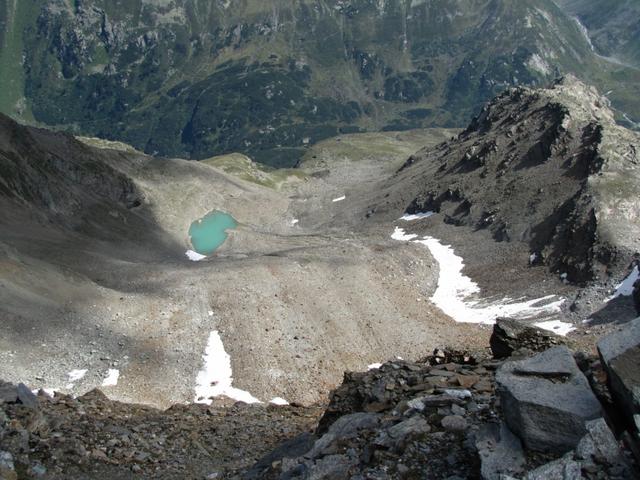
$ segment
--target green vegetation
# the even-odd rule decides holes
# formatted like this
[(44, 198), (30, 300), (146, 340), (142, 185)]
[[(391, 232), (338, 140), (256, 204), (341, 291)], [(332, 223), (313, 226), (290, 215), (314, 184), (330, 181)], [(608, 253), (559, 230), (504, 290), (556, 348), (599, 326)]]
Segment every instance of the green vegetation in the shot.
[[(312, 144), (337, 135), (367, 131), (391, 131), (433, 127), (463, 127), (486, 101), (512, 84), (542, 85), (564, 72), (571, 72), (607, 91), (612, 89), (611, 100), (633, 118), (640, 118), (637, 71), (607, 63), (594, 53), (576, 22), (551, 0), (472, 2), (457, 0), (422, 2), (351, 0), (312, 1), (256, 0), (229, 3), (192, 0), (145, 2), (138, 0), (85, 0), (78, 2), (27, 0), (9, 4), (0, 0), (9, 14), (3, 28), (0, 68), (10, 87), (2, 90), (0, 109), (15, 116), (12, 105), (25, 96), (37, 122), (64, 128), (77, 134), (125, 142), (145, 153), (199, 159), (238, 151), (266, 165), (279, 168), (296, 166)], [(13, 60), (26, 53), (24, 64)]]
[(202, 160), (202, 163), (218, 168), (229, 174), (246, 181), (276, 190), (280, 190), (287, 184), (291, 182), (301, 181), (307, 178), (306, 174), (297, 169), (290, 169), (286, 168), (276, 169), (255, 162), (245, 155), (237, 153), (233, 153)]
[(23, 66), (24, 47), (23, 42), (23, 31), (35, 24), (41, 2), (37, 0), (0, 0), (0, 112), (11, 115), (18, 119), (30, 121), (32, 117), (24, 92), (25, 74)]

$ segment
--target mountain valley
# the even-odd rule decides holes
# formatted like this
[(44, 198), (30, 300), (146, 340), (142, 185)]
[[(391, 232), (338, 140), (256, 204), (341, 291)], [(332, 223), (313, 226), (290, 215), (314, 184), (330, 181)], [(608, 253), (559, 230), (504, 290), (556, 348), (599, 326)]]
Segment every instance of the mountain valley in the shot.
[(263, 0), (0, 0), (0, 479), (261, 479), (632, 480), (640, 473), (640, 163), (640, 71), (635, 1), (615, 0), (606, 9), (591, 0)]

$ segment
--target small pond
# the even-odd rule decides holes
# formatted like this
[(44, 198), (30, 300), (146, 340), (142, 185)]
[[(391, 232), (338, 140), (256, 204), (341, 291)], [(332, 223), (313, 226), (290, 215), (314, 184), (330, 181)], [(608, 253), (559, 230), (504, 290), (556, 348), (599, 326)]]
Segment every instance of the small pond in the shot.
[(192, 223), (189, 230), (190, 241), (195, 251), (202, 255), (210, 255), (224, 243), (228, 236), (227, 230), (236, 228), (238, 224), (232, 216), (226, 213), (218, 211), (213, 211), (202, 218)]

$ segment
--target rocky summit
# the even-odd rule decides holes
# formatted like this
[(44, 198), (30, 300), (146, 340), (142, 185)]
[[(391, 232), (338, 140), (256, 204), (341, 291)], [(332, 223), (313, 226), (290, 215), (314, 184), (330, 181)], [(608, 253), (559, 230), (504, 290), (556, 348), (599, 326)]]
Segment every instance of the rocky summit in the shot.
[(0, 0), (0, 480), (215, 480), (632, 480), (640, 477), (640, 76), (637, 1), (543, 0)]

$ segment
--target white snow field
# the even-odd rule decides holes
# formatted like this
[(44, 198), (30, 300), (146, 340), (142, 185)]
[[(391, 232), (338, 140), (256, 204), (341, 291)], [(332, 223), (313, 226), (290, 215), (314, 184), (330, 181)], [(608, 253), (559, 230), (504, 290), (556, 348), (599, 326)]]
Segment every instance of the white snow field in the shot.
[(618, 285), (614, 294), (609, 300), (622, 296), (631, 296), (633, 293), (633, 286), (636, 281), (640, 278), (640, 272), (638, 266), (634, 266), (634, 267), (630, 274)]
[(198, 253), (192, 250), (187, 250), (185, 253), (189, 260), (196, 262), (207, 258), (206, 256)]
[[(406, 233), (404, 229), (396, 227), (391, 237), (395, 240), (402, 241), (409, 241), (426, 246), (439, 264), (440, 271), (437, 288), (430, 300), (446, 314), (458, 322), (486, 324), (493, 324), (498, 317), (531, 318), (542, 314), (549, 315), (559, 312), (564, 299), (552, 301), (556, 296), (548, 296), (531, 300), (519, 302), (509, 298), (505, 298), (498, 302), (488, 302), (477, 299), (480, 288), (472, 279), (462, 274), (464, 265), (462, 257), (456, 255), (454, 250), (449, 246), (441, 244), (437, 239), (426, 236), (418, 240), (418, 235)], [(558, 324), (563, 322), (556, 321), (553, 325), (542, 322), (543, 328), (556, 332), (565, 332), (571, 325), (567, 323), (565, 328), (558, 329)]]
[(426, 211), (428, 212), (423, 212), (412, 214), (406, 214), (401, 217), (400, 220), (407, 221), (413, 221), (421, 219), (428, 218), (434, 215), (436, 213), (431, 211)]
[(222, 396), (226, 396), (234, 400), (249, 403), (262, 403), (258, 399), (254, 397), (248, 392), (232, 387), (232, 375), (231, 358), (226, 352), (221, 338), (218, 331), (211, 331), (207, 346), (203, 356), (204, 364), (202, 369), (198, 374), (196, 379), (195, 396), (195, 403), (211, 404), (214, 397)]

